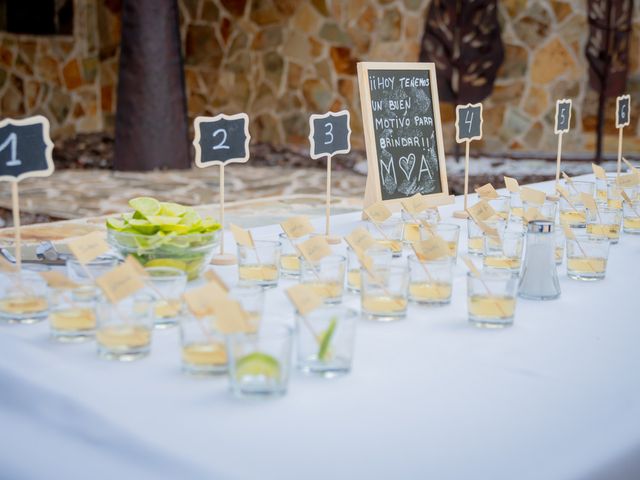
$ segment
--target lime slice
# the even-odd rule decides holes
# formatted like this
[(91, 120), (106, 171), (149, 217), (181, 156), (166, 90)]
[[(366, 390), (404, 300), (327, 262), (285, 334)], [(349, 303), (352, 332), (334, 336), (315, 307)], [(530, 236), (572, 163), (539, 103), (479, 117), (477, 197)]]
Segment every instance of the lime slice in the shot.
[(179, 260), (167, 258), (157, 258), (159, 259), (154, 259), (147, 262), (144, 266), (147, 267), (170, 267), (185, 271), (188, 265), (184, 262)]
[(280, 376), (280, 366), (278, 360), (272, 356), (261, 352), (254, 352), (238, 359), (236, 366), (236, 378), (241, 378), (245, 376), (263, 376), (276, 379)]
[(138, 232), (145, 235), (152, 235), (158, 231), (158, 227), (152, 224), (148, 221), (143, 219), (132, 219), (127, 223), (132, 227)]
[(124, 230), (127, 226), (127, 221), (126, 223), (123, 219), (115, 218), (108, 218), (106, 221), (106, 227), (113, 230), (120, 231)]
[(331, 340), (335, 331), (337, 323), (337, 318), (333, 317), (327, 329), (323, 333), (320, 337), (318, 356), (319, 360), (323, 361), (327, 360), (329, 352), (329, 348)]
[(202, 219), (200, 215), (195, 211), (194, 212), (193, 210), (185, 212), (180, 221), (181, 224), (186, 225), (192, 226), (200, 223)]
[(171, 216), (179, 217), (186, 213), (188, 208), (185, 206), (176, 203), (170, 202), (160, 202), (161, 209), (160, 211), (160, 215)]
[(147, 216), (147, 220), (152, 224), (158, 226), (176, 225), (182, 220), (178, 217), (172, 217), (164, 215), (154, 215), (150, 216)]
[(204, 233), (206, 233), (217, 230), (220, 228), (220, 224), (212, 218), (210, 217), (206, 217), (202, 222), (201, 228)]
[(149, 197), (138, 197), (129, 201), (129, 205), (135, 210), (143, 215), (147, 217), (149, 216), (158, 215), (161, 209), (160, 202), (153, 198)]

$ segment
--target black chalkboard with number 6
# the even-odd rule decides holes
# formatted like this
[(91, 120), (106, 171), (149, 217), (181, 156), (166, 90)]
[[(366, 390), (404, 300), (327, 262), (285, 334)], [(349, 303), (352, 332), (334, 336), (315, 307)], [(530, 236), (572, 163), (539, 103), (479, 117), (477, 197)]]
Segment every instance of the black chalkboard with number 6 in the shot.
[(28, 177), (49, 176), (54, 170), (52, 158), (52, 153), (54, 146), (50, 138), (49, 132), (50, 128), (48, 118), (39, 115), (19, 120), (11, 119), (0, 120), (0, 180), (9, 181), (18, 181)]
[(616, 110), (616, 128), (622, 128), (628, 126), (630, 123), (630, 95), (627, 94), (617, 97)]

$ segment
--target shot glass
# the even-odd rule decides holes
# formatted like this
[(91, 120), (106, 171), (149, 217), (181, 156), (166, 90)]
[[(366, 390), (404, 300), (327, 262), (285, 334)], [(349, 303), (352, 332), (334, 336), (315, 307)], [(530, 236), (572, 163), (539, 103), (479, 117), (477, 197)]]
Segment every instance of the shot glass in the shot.
[[(555, 223), (556, 219), (558, 203), (550, 201), (546, 201), (542, 204), (538, 204), (530, 202), (523, 202), (524, 214), (530, 211), (531, 209), (536, 208), (540, 215), (535, 219), (550, 221)], [(523, 222), (526, 223), (526, 221), (523, 216)]]
[(524, 213), (523, 201), (522, 200), (519, 192), (510, 192), (510, 221), (521, 221), (523, 217)]
[(583, 203), (576, 197), (571, 198), (571, 205), (564, 197), (560, 197), (559, 204), (560, 213), (559, 215), (560, 223), (575, 228), (582, 228), (586, 227), (586, 222), (587, 212)]
[(486, 200), (489, 204), (494, 210), (496, 212), (496, 216), (508, 223), (510, 217), (510, 213), (511, 207), (510, 208), (511, 200), (511, 196), (500, 196), (496, 198)]
[(81, 284), (93, 283), (94, 279), (95, 279), (113, 269), (119, 264), (119, 259), (111, 256), (105, 256), (103, 257), (99, 257), (83, 265), (74, 258), (68, 258), (66, 261), (66, 268), (67, 276), (74, 282)]
[(404, 225), (402, 220), (392, 217), (381, 223), (367, 222), (367, 229), (376, 241), (381, 247), (391, 249), (394, 258), (402, 256), (402, 250), (403, 246), (402, 242), (403, 236), (403, 229)]
[(239, 397), (264, 397), (283, 396), (287, 391), (290, 373), (293, 337), (293, 328), (283, 324), (263, 324), (256, 333), (238, 333), (227, 336), (227, 350), (229, 361), (229, 379), (232, 393)]
[(565, 189), (569, 192), (572, 203), (574, 199), (578, 200), (583, 193), (593, 197), (596, 192), (596, 186), (594, 182), (588, 181), (579, 181), (573, 180), (570, 182), (563, 180), (562, 182)]
[(6, 273), (0, 276), (0, 322), (30, 324), (39, 322), (47, 318), (49, 310), (48, 295), (48, 287), (45, 281), (37, 273), (25, 270), (19, 272)]
[(362, 271), (361, 306), (362, 315), (365, 319), (385, 322), (399, 320), (405, 318), (407, 309), (409, 276), (407, 266), (393, 265), (373, 267), (372, 272)]
[(455, 224), (445, 223), (441, 223), (433, 227), (434, 232), (443, 239), (446, 243), (449, 251), (449, 255), (452, 259), (454, 266), (457, 262), (458, 249), (460, 233), (460, 226)]
[(607, 263), (610, 243), (608, 237), (600, 235), (584, 234), (575, 234), (575, 239), (571, 239), (567, 238), (566, 244), (567, 252), (567, 274), (569, 278), (576, 280), (591, 281), (604, 279), (605, 277)]
[(177, 325), (182, 308), (182, 296), (186, 288), (187, 280), (187, 274), (182, 270), (171, 267), (150, 267), (145, 269), (147, 276), (144, 280), (156, 297), (154, 308), (154, 322), (155, 328), (162, 329), (169, 328)]
[(401, 210), (401, 218), (404, 224), (403, 231), (403, 240), (408, 243), (409, 243), (421, 240), (424, 233), (424, 227), (415, 221), (417, 220), (421, 222), (424, 221), (431, 225), (435, 225), (439, 222), (440, 218), (438, 211), (435, 209), (428, 209), (416, 215), (411, 215), (404, 210)]
[(640, 200), (636, 200), (631, 203), (625, 201), (623, 207), (623, 229), (625, 233), (634, 234), (640, 234)]
[(619, 241), (622, 218), (622, 210), (615, 208), (599, 208), (597, 212), (588, 211), (587, 224), (587, 233), (594, 235), (602, 235), (607, 237), (611, 244), (615, 244)]
[[(467, 221), (468, 243), (467, 248), (469, 254), (474, 255), (482, 255), (484, 250), (484, 243), (483, 232), (477, 224), (469, 217)], [(505, 230), (507, 225), (505, 221), (501, 219), (497, 220), (487, 220), (486, 224), (501, 231)]]
[(97, 324), (96, 315), (96, 306), (100, 295), (98, 289), (91, 285), (81, 285), (75, 288), (69, 289), (56, 288), (51, 290), (50, 297), (50, 311), (49, 315), (50, 335), (52, 339), (63, 342), (81, 342), (94, 338)]
[(442, 305), (449, 304), (451, 300), (453, 275), (453, 261), (450, 257), (436, 260), (422, 261), (414, 255), (408, 257), (410, 282), (409, 283), (409, 299), (411, 302), (423, 305)]
[[(213, 328), (215, 324), (215, 317), (209, 316), (198, 318), (185, 309), (180, 318), (181, 366), (183, 372), (191, 375), (206, 376), (226, 373), (228, 364), (226, 347), (225, 336)], [(261, 287), (254, 287), (261, 290)]]
[(154, 296), (144, 291), (130, 296), (117, 303), (111, 303), (105, 300), (100, 300), (96, 307), (98, 325), (96, 335), (98, 356), (107, 360), (130, 361), (139, 359), (148, 355), (150, 351), (152, 333), (154, 321), (154, 308), (156, 300)]
[(309, 286), (320, 296), (324, 299), (325, 303), (340, 303), (343, 297), (346, 266), (346, 257), (342, 255), (328, 255), (315, 264), (310, 263), (301, 258), (301, 273), (300, 282)]
[(468, 271), (467, 278), (467, 293), (468, 315), (469, 322), (477, 327), (496, 328), (506, 327), (513, 324), (515, 311), (518, 277), (507, 270), (482, 270), (479, 276), (475, 276)]
[(241, 245), (237, 245), (238, 257), (238, 269), (240, 282), (247, 284), (258, 285), (265, 288), (271, 288), (277, 286), (279, 275), (279, 269), (281, 249), (281, 242), (277, 241), (257, 240), (253, 242), (255, 248)]
[[(359, 293), (361, 286), (361, 265), (358, 257), (351, 247), (347, 247), (347, 288), (349, 292)], [(392, 253), (389, 249), (374, 245), (365, 252), (368, 257), (373, 261), (374, 266), (380, 266), (389, 265), (392, 260)]]
[(555, 248), (555, 252), (554, 256), (556, 265), (562, 264), (564, 258), (565, 246), (565, 236), (563, 231), (561, 227), (556, 227), (554, 230)]
[(239, 284), (230, 289), (229, 294), (230, 298), (239, 302), (248, 316), (249, 329), (253, 332), (258, 330), (263, 319), (264, 303), (265, 294), (263, 288), (256, 285), (245, 285)]
[(282, 248), (280, 258), (280, 276), (288, 278), (299, 278), (300, 274), (300, 253), (296, 247), (296, 244), (304, 241), (310, 237), (306, 236), (298, 239), (290, 239), (284, 232), (279, 235), (279, 240), (282, 244)]
[(622, 195), (622, 191), (615, 180), (607, 181), (607, 207), (610, 209), (622, 209), (623, 199)]
[(499, 231), (500, 238), (499, 242), (486, 235), (484, 237), (483, 267), (490, 269), (504, 269), (513, 272), (520, 272), (522, 255), (524, 243), (524, 232), (506, 231)]
[(306, 374), (322, 376), (328, 378), (348, 374), (351, 368), (358, 315), (356, 311), (342, 306), (334, 306), (326, 305), (315, 310), (305, 316), (296, 315), (296, 336), (297, 368)]
[(607, 173), (605, 179), (596, 178), (595, 186), (596, 190), (595, 197), (596, 195), (596, 201), (600, 203), (606, 203), (608, 200), (608, 184), (615, 184), (617, 173)]

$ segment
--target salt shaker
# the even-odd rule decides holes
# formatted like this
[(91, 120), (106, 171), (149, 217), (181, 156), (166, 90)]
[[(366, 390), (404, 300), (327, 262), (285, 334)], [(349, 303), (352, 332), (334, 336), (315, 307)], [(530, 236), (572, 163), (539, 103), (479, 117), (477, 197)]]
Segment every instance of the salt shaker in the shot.
[(535, 220), (528, 223), (526, 239), (526, 249), (523, 267), (518, 289), (518, 295), (524, 298), (536, 300), (550, 300), (558, 298), (561, 293), (555, 262), (555, 250), (554, 223), (546, 220)]

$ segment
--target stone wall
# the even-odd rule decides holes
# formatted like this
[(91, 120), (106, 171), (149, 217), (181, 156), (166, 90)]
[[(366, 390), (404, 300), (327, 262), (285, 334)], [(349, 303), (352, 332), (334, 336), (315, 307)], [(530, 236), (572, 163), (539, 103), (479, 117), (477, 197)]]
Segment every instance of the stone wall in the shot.
[[(306, 144), (309, 114), (348, 107), (352, 114), (354, 147), (364, 146), (355, 66), (358, 61), (417, 61), (428, 0), (179, 0), (181, 34), (183, 41), (189, 116), (245, 111), (250, 115), (252, 138), (278, 144)], [(572, 129), (564, 138), (565, 152), (590, 152), (594, 150), (597, 106), (597, 94), (588, 87), (587, 63), (584, 54), (587, 33), (586, 0), (498, 0), (505, 56), (492, 96), (485, 100), (485, 139), (472, 144), (473, 150), (494, 153), (517, 151), (553, 153), (556, 143), (552, 125), (556, 98), (574, 98)], [(101, 1), (77, 0), (75, 39), (20, 38), (0, 33), (0, 104), (2, 116), (45, 113), (53, 122), (55, 136), (113, 127), (119, 31), (119, 12)], [(625, 151), (640, 152), (640, 6), (635, 2), (631, 56), (632, 61), (628, 90), (632, 95), (632, 125), (625, 130)], [(608, 102), (605, 151), (614, 152), (618, 135), (613, 125), (614, 100)], [(445, 128), (445, 147), (452, 150), (454, 105), (440, 105)]]

